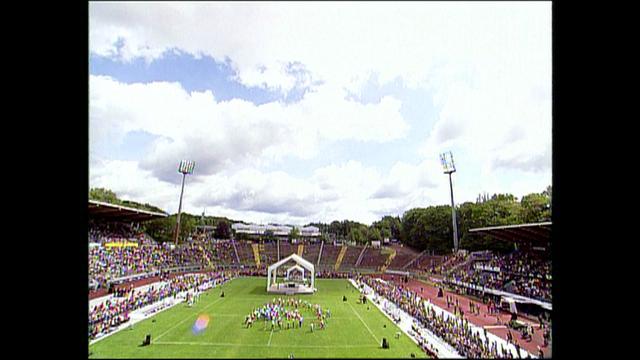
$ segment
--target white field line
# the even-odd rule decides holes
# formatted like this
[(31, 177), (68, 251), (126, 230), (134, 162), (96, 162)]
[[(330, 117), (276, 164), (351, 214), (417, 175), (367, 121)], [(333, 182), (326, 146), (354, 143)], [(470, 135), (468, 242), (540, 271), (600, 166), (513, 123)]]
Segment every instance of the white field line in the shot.
[(160, 342), (154, 341), (153, 344), (156, 345), (182, 345), (205, 346), (227, 346), (250, 347), (268, 347), (291, 348), (378, 348), (378, 346), (370, 345), (271, 345), (249, 344), (220, 343), (198, 342), (178, 342), (168, 341)]
[(347, 303), (351, 308), (356, 315), (365, 326), (369, 332), (374, 338), (376, 342), (376, 343), (380, 343), (375, 335), (369, 327), (363, 320), (360, 315), (359, 315), (355, 309), (351, 304), (347, 302)]
[(267, 346), (270, 346), (271, 344), (271, 342), (273, 334), (273, 330), (271, 330), (271, 332)]
[[(165, 335), (170, 331), (191, 318), (191, 316), (186, 316), (183, 320), (179, 322), (164, 332), (156, 338), (156, 341), (161, 338)], [(199, 311), (198, 312), (204, 311), (206, 309), (220, 301), (224, 299), (225, 298), (219, 298), (219, 299), (206, 306), (206, 307)]]

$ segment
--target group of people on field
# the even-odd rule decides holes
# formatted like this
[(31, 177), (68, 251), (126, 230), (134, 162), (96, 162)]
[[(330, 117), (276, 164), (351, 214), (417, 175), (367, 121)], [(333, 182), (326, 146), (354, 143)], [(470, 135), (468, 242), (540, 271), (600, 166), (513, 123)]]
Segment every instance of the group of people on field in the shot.
[(313, 314), (314, 315), (307, 315), (315, 317), (316, 321), (310, 320), (310, 331), (313, 332), (316, 326), (322, 330), (326, 328), (327, 318), (331, 318), (331, 313), (329, 309), (323, 310), (321, 306), (317, 304), (313, 304), (305, 300), (294, 298), (273, 298), (272, 301), (254, 309), (251, 313), (245, 316), (244, 324), (248, 329), (255, 323), (262, 319), (264, 323), (264, 330), (284, 330), (299, 328), (303, 328), (305, 319), (302, 311)]

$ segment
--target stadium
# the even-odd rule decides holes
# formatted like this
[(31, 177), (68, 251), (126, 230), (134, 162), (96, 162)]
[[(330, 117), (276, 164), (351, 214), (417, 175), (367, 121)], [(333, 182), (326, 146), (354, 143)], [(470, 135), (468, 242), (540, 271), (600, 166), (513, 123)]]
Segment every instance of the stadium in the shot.
[(563, 225), (552, 217), (552, 170), (552, 11), (551, 2), (294, 2), (88, 2), (88, 213), (87, 272), (87, 338), (88, 358), (349, 358), (548, 358), (560, 356), (561, 333), (554, 333), (554, 290), (556, 310), (560, 310), (558, 264), (551, 261)]
[[(291, 234), (294, 227), (238, 224), (227, 239), (216, 238), (211, 226), (198, 226), (180, 242), (157, 242), (142, 230), (145, 223), (166, 219), (168, 214), (91, 200), (87, 204), (90, 219), (89, 242), (89, 325), (90, 357), (152, 357), (185, 357), (242, 358), (265, 357), (399, 358), (416, 357), (448, 358), (511, 357), (549, 357), (551, 353), (551, 279), (550, 246), (551, 222), (475, 228), (467, 230), (470, 236), (491, 237), (516, 249), (506, 254), (465, 250), (439, 255), (428, 249), (420, 250), (389, 239), (357, 245), (345, 239), (321, 241), (318, 227), (303, 228), (308, 235), (293, 239), (275, 235)], [(247, 235), (254, 236), (249, 240), (239, 240)]]

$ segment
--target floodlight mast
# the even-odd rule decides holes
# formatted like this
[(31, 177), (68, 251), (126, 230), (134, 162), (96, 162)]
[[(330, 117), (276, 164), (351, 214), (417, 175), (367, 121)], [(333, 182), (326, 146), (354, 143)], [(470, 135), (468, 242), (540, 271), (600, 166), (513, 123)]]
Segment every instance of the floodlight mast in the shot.
[(186, 174), (192, 174), (195, 165), (194, 161), (181, 160), (178, 171), (178, 172), (183, 174), (181, 191), (179, 203), (179, 207), (177, 216), (174, 245), (178, 245), (180, 228), (180, 223), (182, 202), (185, 182)]
[(451, 201), (452, 213), (453, 233), (454, 249), (457, 252), (459, 244), (458, 243), (458, 236), (455, 205), (453, 194), (452, 179), (451, 174), (456, 171), (455, 165), (452, 153), (448, 152), (449, 153), (442, 153), (440, 156), (441, 162), (443, 167), (444, 173), (449, 175)]

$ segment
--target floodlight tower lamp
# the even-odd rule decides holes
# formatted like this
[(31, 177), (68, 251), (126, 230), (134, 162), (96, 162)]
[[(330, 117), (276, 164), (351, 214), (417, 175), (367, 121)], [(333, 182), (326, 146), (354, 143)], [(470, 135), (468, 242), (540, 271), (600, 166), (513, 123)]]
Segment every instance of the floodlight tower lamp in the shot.
[(452, 179), (451, 174), (456, 171), (452, 153), (453, 152), (449, 151), (441, 154), (440, 155), (444, 173), (449, 175), (450, 187), (450, 191), (452, 212), (453, 234), (454, 247), (454, 251), (458, 251), (458, 240), (457, 221), (453, 194)]
[(182, 182), (179, 206), (176, 224), (175, 237), (175, 244), (177, 245), (179, 240), (180, 224), (181, 211), (183, 195), (186, 175), (192, 174), (195, 166), (195, 162), (193, 161), (182, 160), (177, 171), (183, 175)]

